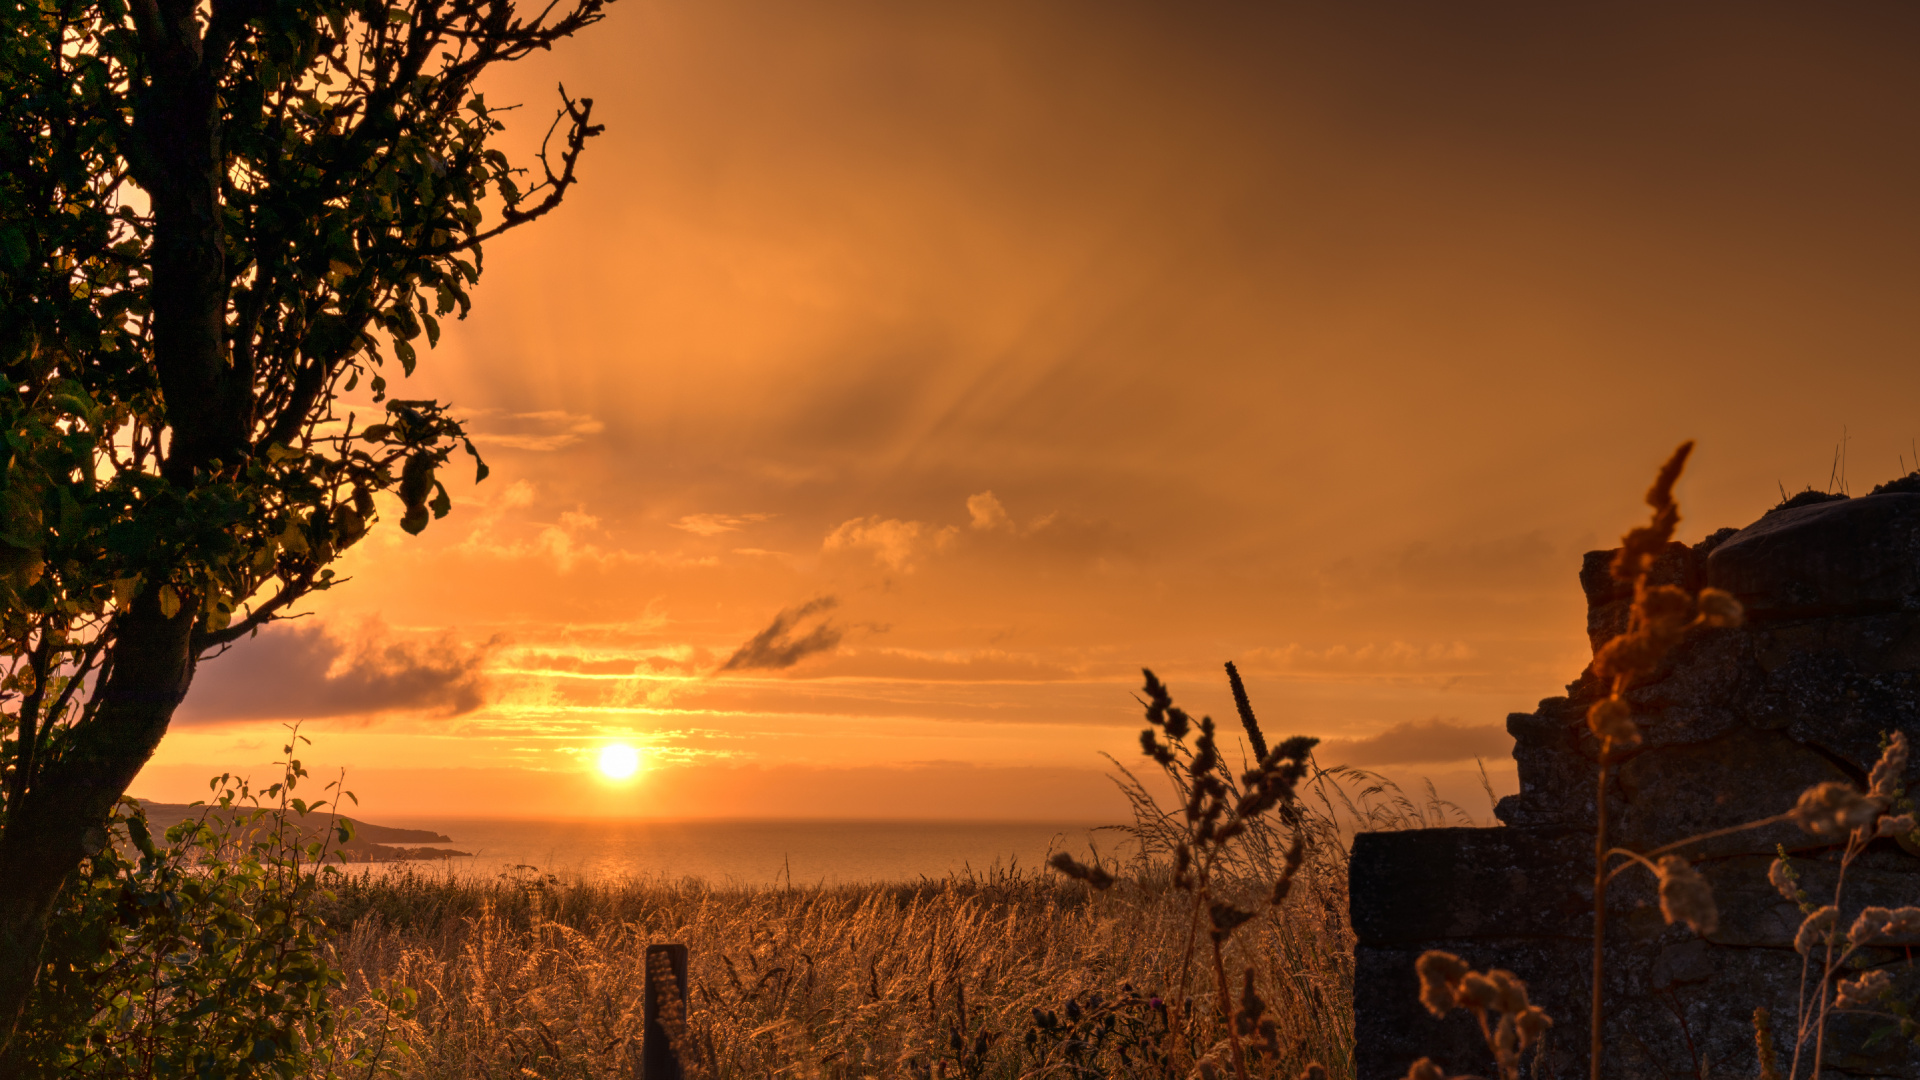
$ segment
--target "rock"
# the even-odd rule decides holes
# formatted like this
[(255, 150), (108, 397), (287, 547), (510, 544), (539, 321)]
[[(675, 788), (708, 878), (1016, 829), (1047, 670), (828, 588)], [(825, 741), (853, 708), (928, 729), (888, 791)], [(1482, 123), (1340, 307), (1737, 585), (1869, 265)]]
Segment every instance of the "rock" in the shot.
[(1775, 510), (1720, 544), (1706, 560), (1709, 584), (1728, 590), (1742, 601), (1752, 619), (1804, 618), (1920, 609), (1920, 494), (1888, 493)]
[[(1586, 552), (1578, 578), (1588, 601), (1588, 631), (1591, 647), (1597, 652), (1600, 646), (1626, 629), (1633, 593), (1631, 587), (1614, 579), (1610, 570), (1614, 554), (1612, 550)], [(1649, 583), (1655, 585), (1672, 584), (1695, 592), (1705, 583), (1705, 567), (1701, 558), (1687, 545), (1670, 542), (1657, 558), (1649, 575)]]
[(1666, 990), (1678, 984), (1705, 982), (1712, 978), (1715, 972), (1713, 952), (1705, 942), (1698, 939), (1664, 945), (1656, 958), (1650, 973), (1649, 983), (1654, 990)]
[[(1590, 936), (1592, 921), (1592, 833), (1555, 829), (1450, 829), (1365, 833), (1355, 836), (1350, 863), (1351, 914), (1356, 934), (1370, 942), (1394, 944), (1444, 938), (1535, 936), (1581, 940)], [(1447, 903), (1437, 903), (1430, 887), (1435, 880), (1448, 881)], [(1584, 857), (1586, 870), (1576, 869)]]
[[(1685, 837), (1779, 814), (1815, 783), (1831, 780), (1863, 785), (1887, 732), (1901, 730), (1920, 749), (1920, 475), (1909, 484), (1861, 498), (1799, 498), (1739, 531), (1722, 530), (1697, 546), (1669, 545), (1655, 564), (1656, 583), (1727, 588), (1747, 604), (1750, 618), (1741, 629), (1697, 632), (1627, 696), (1644, 736), (1638, 748), (1617, 752), (1606, 792), (1612, 845), (1646, 852)], [(1349, 881), (1356, 946), (1356, 1074), (1359, 1080), (1399, 1080), (1417, 1057), (1432, 1056), (1452, 1074), (1494, 1072), (1477, 1029), (1462, 1012), (1436, 1020), (1418, 1004), (1412, 964), (1428, 947), (1454, 951), (1476, 967), (1514, 970), (1556, 1021), (1550, 1044), (1525, 1075), (1584, 1076), (1591, 950), (1591, 883), (1599, 746), (1583, 718), (1607, 690), (1588, 670), (1533, 712), (1508, 716), (1521, 788), (1496, 808), (1505, 828), (1429, 830), (1355, 837)], [(1654, 875), (1638, 865), (1621, 871), (1607, 890), (1605, 1076), (1624, 1079), (1756, 1075), (1753, 1010), (1768, 1009), (1782, 1051), (1790, 1057), (1804, 961), (1791, 947), (1805, 913), (1767, 881), (1776, 845), (1789, 850), (1808, 903), (1831, 903), (1840, 871), (1835, 847), (1785, 822), (1681, 847), (1712, 888), (1720, 922), (1708, 940), (1664, 921)], [(1920, 860), (1884, 839), (1873, 844), (1846, 870), (1841, 919), (1848, 924), (1862, 907), (1920, 905)], [(1846, 1015), (1830, 1023), (1823, 1067), (1838, 1074), (1920, 1078), (1920, 1055), (1899, 1037), (1874, 1039), (1875, 1021)], [(1611, 552), (1593, 552), (1581, 567), (1594, 646), (1625, 626), (1632, 594), (1610, 577)], [(1905, 1001), (1920, 1001), (1920, 975), (1904, 942), (1860, 951), (1857, 962), (1898, 970)]]
[[(1686, 838), (1778, 815), (1790, 809), (1801, 792), (1821, 782), (1853, 779), (1823, 754), (1779, 732), (1747, 730), (1704, 743), (1663, 747), (1638, 754), (1619, 769), (1623, 805), (1613, 836), (1621, 846), (1643, 851), (1663, 847)], [(1722, 855), (1772, 852), (1778, 844), (1796, 850), (1827, 846), (1830, 841), (1809, 835), (1794, 824), (1785, 822), (1686, 845), (1680, 852), (1691, 859)]]

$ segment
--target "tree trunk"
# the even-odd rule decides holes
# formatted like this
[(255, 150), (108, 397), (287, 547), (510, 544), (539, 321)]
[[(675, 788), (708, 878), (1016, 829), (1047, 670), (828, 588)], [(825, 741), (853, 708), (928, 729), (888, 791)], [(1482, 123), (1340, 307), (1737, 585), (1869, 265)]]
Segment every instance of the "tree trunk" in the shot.
[[(150, 275), (152, 359), (160, 381), (171, 439), (161, 472), (175, 487), (190, 487), (213, 461), (234, 465), (248, 449), (252, 386), (241, 384), (225, 360), (229, 288), (221, 195), (222, 169), (215, 56), (203, 56), (199, 20), (193, 0), (134, 0), (132, 7), (148, 69), (146, 86), (134, 92), (134, 144), (124, 148), (137, 183), (149, 194), (153, 228)], [(0, 833), (0, 1054), (14, 1032), (38, 974), (48, 921), (66, 879), (84, 858), (109, 842), (104, 826), (109, 812), (156, 749), (190, 683), (196, 662), (192, 638), (201, 605), (187, 594), (172, 618), (162, 614), (157, 595), (171, 567), (148, 567), (144, 593), (106, 627), (105, 683), (94, 691), (98, 703), (85, 721), (47, 741), (49, 759), (38, 765)]]
[(37, 977), (49, 917), (64, 882), (84, 857), (100, 850), (108, 840), (104, 825), (110, 810), (154, 752), (190, 682), (194, 666), (190, 637), (198, 609), (187, 604), (170, 620), (161, 615), (155, 591), (151, 590), (115, 627), (110, 679), (97, 692), (101, 701), (93, 717), (57, 744), (57, 755), (41, 765), (19, 804), (9, 806), (4, 832), (0, 834), (0, 1017), (9, 1041)]

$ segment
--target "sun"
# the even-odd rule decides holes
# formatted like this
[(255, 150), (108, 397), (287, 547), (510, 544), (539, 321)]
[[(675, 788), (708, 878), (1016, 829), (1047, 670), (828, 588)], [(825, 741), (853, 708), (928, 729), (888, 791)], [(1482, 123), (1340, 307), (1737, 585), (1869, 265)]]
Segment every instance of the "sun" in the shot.
[(640, 755), (638, 750), (631, 746), (617, 743), (605, 746), (600, 752), (598, 759), (598, 767), (602, 774), (609, 779), (622, 780), (630, 778), (638, 771), (640, 764)]

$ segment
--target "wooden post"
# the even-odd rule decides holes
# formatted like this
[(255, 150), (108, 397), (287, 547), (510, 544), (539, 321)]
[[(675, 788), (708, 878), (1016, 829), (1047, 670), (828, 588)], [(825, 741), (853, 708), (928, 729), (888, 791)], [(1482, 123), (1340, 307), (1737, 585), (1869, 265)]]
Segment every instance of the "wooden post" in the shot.
[(686, 1017), (688, 969), (688, 949), (680, 943), (647, 946), (641, 1080), (684, 1080), (685, 1072), (681, 1051), (691, 1052)]

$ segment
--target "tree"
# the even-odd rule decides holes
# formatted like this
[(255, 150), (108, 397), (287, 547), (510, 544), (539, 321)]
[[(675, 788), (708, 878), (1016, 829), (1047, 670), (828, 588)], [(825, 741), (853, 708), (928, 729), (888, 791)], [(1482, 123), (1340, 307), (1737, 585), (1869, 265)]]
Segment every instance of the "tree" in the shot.
[[(328, 565), (397, 500), (402, 528), (415, 534), (450, 508), (440, 472), (463, 446), (486, 475), (459, 421), (439, 402), (388, 398), (383, 364), (414, 370), (416, 339), (437, 343), (442, 317), (467, 314), (484, 241), (545, 215), (564, 199), (593, 125), (592, 102), (565, 94), (539, 153), (536, 184), (494, 145), (504, 122), (474, 85), (487, 69), (547, 48), (602, 18), (604, 0), (557, 0), (526, 16), (509, 0), (20, 0), (0, 16), (0, 591), (0, 1035), (11, 1035), (37, 971), (49, 913), (68, 874), (104, 843), (107, 814), (157, 747), (202, 658), (231, 646), (333, 581)], [(383, 412), (367, 424), (340, 405), (362, 383)]]

